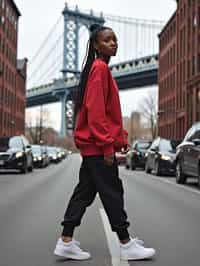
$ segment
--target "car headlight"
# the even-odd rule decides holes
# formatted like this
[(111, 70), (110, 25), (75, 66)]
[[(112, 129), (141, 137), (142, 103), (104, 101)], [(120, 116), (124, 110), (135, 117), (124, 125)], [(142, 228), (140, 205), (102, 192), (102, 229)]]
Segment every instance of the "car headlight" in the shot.
[(38, 160), (42, 160), (42, 157), (40, 156), (38, 156)]
[(19, 158), (23, 156), (23, 152), (17, 152), (15, 155), (16, 158)]
[(166, 155), (162, 155), (161, 158), (163, 160), (171, 160), (171, 157)]
[(55, 156), (53, 156), (53, 159), (57, 159), (57, 157)]

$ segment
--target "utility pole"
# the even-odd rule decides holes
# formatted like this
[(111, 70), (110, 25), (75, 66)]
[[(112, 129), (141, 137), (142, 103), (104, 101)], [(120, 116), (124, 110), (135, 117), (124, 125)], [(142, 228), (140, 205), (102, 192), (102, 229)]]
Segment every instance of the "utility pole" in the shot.
[(43, 129), (43, 105), (41, 105), (40, 108), (40, 115), (39, 130), (39, 139), (38, 143), (40, 143), (41, 142), (43, 137), (42, 135), (43, 131), (42, 133)]

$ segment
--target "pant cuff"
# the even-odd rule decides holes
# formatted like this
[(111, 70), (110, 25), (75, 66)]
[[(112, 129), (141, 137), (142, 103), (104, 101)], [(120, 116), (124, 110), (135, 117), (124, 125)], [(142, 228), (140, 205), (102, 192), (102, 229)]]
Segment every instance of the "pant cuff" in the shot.
[(130, 238), (129, 233), (127, 229), (122, 229), (124, 230), (118, 231), (116, 232), (120, 241), (122, 241), (129, 238), (129, 236)]
[(65, 236), (72, 237), (74, 232), (74, 227), (72, 226), (66, 225), (68, 226), (65, 226), (63, 227), (62, 236)]

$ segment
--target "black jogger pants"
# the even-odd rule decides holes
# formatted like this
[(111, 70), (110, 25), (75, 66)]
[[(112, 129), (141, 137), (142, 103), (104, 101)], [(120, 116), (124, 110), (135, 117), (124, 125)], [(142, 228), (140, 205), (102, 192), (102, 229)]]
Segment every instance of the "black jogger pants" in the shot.
[(124, 209), (124, 204), (123, 195), (124, 193), (121, 179), (119, 177), (118, 166), (115, 158), (113, 166), (107, 166), (104, 161), (103, 155), (97, 156), (83, 156), (83, 158), (79, 173), (79, 183), (75, 188), (65, 213), (64, 219), (60, 225), (64, 226), (62, 236), (72, 236), (75, 227), (80, 225), (82, 217), (85, 212), (86, 208), (94, 201), (97, 191), (98, 192), (103, 205), (109, 220), (112, 230), (117, 233), (120, 240), (128, 238), (129, 236), (127, 229), (129, 223), (127, 220), (127, 215)]

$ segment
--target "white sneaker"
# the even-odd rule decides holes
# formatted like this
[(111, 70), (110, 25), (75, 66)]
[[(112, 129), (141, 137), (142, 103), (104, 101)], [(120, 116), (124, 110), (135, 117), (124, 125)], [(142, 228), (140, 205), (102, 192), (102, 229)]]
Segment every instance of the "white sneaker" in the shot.
[(126, 244), (120, 244), (121, 259), (124, 260), (139, 260), (151, 258), (155, 255), (156, 251), (152, 248), (146, 248), (143, 246), (137, 243), (137, 239), (132, 239)]
[(133, 238), (133, 240), (135, 240), (138, 245), (143, 246), (144, 246), (144, 241), (140, 239), (137, 237)]
[(84, 251), (79, 247), (80, 243), (74, 239), (68, 243), (65, 243), (60, 237), (57, 242), (56, 247), (54, 251), (54, 254), (58, 256), (70, 259), (79, 260), (86, 260), (90, 258), (91, 257), (90, 253)]

